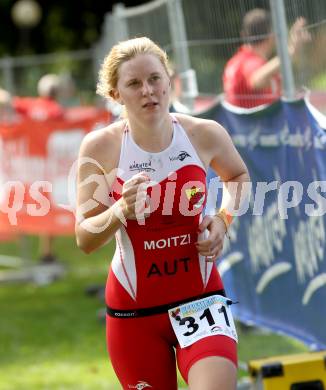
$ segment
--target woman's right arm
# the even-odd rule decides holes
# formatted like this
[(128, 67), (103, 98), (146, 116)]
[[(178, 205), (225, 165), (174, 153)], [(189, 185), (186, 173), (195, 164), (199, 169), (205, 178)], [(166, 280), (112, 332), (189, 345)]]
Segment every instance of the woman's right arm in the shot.
[(121, 225), (119, 217), (122, 211), (121, 207), (122, 201), (120, 200), (112, 205), (109, 202), (109, 197), (110, 189), (113, 183), (116, 163), (116, 159), (114, 148), (118, 145), (113, 133), (108, 130), (104, 129), (87, 134), (82, 143), (80, 148), (78, 160), (77, 189), (77, 198), (75, 230), (77, 246), (85, 252), (89, 253), (100, 247), (112, 238)]
[[(78, 247), (86, 253), (90, 253), (99, 248), (107, 242), (112, 239), (115, 233), (122, 225), (127, 223), (127, 219), (135, 219), (137, 208), (141, 209), (141, 204), (146, 198), (146, 186), (141, 185), (150, 179), (143, 173), (137, 174), (123, 184), (121, 194), (121, 198), (115, 202), (110, 202), (109, 196), (113, 183), (116, 178), (116, 170), (119, 159), (121, 139), (118, 132), (111, 129), (105, 129), (89, 133), (84, 139), (80, 148), (78, 160), (77, 193), (76, 221), (75, 228), (76, 239)], [(117, 130), (117, 125), (112, 125), (113, 129)]]

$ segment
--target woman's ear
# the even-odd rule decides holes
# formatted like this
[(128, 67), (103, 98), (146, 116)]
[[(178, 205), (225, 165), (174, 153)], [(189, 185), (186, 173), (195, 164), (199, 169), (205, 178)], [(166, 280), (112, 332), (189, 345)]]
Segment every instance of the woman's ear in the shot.
[(113, 89), (111, 90), (110, 90), (109, 94), (111, 98), (117, 102), (122, 105), (124, 104), (122, 98), (121, 98), (119, 93), (117, 89)]

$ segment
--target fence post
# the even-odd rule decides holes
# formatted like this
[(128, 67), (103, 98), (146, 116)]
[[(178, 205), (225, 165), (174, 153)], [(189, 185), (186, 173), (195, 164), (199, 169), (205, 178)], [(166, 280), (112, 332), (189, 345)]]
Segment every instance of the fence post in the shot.
[(113, 11), (105, 14), (102, 34), (100, 40), (94, 46), (94, 73), (97, 75), (99, 67), (105, 57), (113, 46), (119, 42), (128, 38), (128, 27), (126, 19), (124, 16), (124, 12), (125, 8), (124, 4), (120, 3), (113, 5)]
[(15, 90), (13, 72), (13, 61), (11, 57), (6, 57), (1, 61), (3, 65), (4, 84), (4, 88), (12, 94), (14, 94)]
[(98, 70), (103, 60), (115, 42), (114, 41), (115, 39), (114, 34), (115, 36), (113, 17), (112, 13), (107, 13), (105, 14), (101, 37), (98, 42), (94, 45), (93, 56), (94, 54), (93, 63), (94, 75), (96, 76), (95, 79), (97, 79)]
[(279, 56), (281, 64), (282, 81), (283, 85), (284, 97), (287, 99), (293, 100), (295, 97), (295, 85), (291, 61), (288, 49), (288, 39), (287, 24), (284, 4), (284, 0), (270, 0), (270, 5), (272, 17), (273, 27), (276, 34), (276, 40), (278, 56)]
[(191, 67), (188, 48), (187, 45), (187, 37), (181, 0), (166, 0), (169, 21), (169, 25), (171, 36), (175, 62), (175, 69), (178, 73), (181, 80), (182, 88), (182, 94), (181, 101), (191, 109), (193, 109), (194, 99), (198, 94), (197, 80), (195, 71)]
[(112, 21), (114, 25), (114, 30), (113, 28), (114, 34), (115, 44), (119, 42), (120, 41), (128, 39), (128, 28), (127, 24), (126, 19), (124, 16), (124, 13), (125, 7), (123, 3), (119, 3), (114, 5), (113, 4), (113, 8)]

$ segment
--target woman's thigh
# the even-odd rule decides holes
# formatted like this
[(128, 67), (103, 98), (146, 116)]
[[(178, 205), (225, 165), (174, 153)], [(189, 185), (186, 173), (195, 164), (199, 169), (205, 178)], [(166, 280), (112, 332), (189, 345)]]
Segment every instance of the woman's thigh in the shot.
[(137, 318), (120, 319), (107, 316), (107, 342), (108, 350), (113, 367), (118, 378), (124, 389), (129, 389), (133, 388), (138, 389), (153, 388), (156, 390), (172, 390), (177, 389), (175, 354), (173, 347), (169, 341), (170, 334), (164, 334), (165, 328), (164, 324), (165, 318), (158, 316), (152, 316)]
[(213, 356), (209, 356), (201, 359), (195, 362), (190, 368), (188, 375), (188, 384), (190, 390), (235, 390), (237, 386), (237, 368), (230, 360), (223, 357)]
[(196, 342), (188, 347), (184, 348), (177, 347), (177, 357), (178, 367), (181, 374), (185, 381), (188, 383), (188, 376), (190, 368), (198, 361), (207, 357), (211, 357), (215, 356), (224, 358), (232, 362), (237, 367), (237, 344), (232, 338), (225, 336), (219, 335), (215, 335), (204, 338)]

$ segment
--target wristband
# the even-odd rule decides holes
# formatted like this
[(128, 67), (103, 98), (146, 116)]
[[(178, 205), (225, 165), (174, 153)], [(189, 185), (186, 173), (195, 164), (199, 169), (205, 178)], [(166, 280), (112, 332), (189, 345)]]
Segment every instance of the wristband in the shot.
[(215, 215), (216, 217), (220, 218), (223, 222), (226, 228), (226, 235), (230, 240), (229, 232), (228, 234), (229, 227), (231, 224), (233, 220), (233, 216), (227, 213), (225, 209), (219, 209)]

